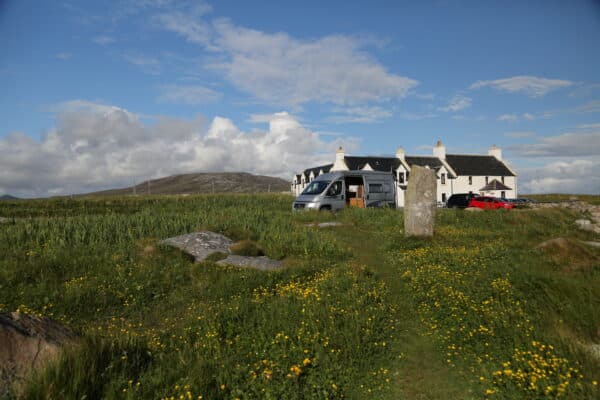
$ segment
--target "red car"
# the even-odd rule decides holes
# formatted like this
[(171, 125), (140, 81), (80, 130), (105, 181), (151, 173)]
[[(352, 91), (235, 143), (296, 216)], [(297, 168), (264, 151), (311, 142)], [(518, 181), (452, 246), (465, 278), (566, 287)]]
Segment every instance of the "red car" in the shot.
[(498, 209), (502, 208), (506, 209), (510, 209), (514, 208), (514, 204), (508, 203), (497, 198), (488, 196), (478, 196), (472, 198), (469, 202), (468, 207), (475, 207), (485, 209)]

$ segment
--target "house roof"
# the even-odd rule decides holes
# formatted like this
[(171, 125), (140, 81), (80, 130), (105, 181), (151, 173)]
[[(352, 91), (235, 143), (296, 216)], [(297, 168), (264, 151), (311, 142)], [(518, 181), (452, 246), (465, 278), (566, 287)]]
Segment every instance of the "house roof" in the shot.
[(486, 185), (482, 188), (481, 187), (480, 191), (485, 191), (504, 190), (512, 190), (511, 188), (505, 185), (496, 179), (494, 179)]
[(368, 163), (373, 170), (378, 171), (390, 172), (396, 170), (400, 164), (400, 160), (395, 157), (365, 157), (345, 156), (344, 160), (350, 171), (351, 170), (360, 170)]
[(303, 173), (307, 181), (310, 176), (310, 175), (312, 171), (314, 176), (318, 176), (318, 175), (321, 170), (325, 173), (329, 172), (333, 164), (326, 164), (328, 165), (324, 165), (311, 168), (304, 170)]
[(514, 174), (504, 163), (493, 156), (487, 155), (466, 155), (446, 154), (446, 161), (455, 172), (459, 175), (484, 176), (514, 176)]
[(415, 165), (424, 167), (428, 167), (432, 169), (437, 170), (442, 167), (443, 164), (439, 158), (434, 156), (405, 156), (405, 160), (410, 166)]

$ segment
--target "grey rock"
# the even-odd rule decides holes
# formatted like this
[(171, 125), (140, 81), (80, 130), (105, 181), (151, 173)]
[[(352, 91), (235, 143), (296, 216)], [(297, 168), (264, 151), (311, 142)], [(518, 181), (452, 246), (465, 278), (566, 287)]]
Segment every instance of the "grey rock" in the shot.
[(582, 346), (583, 346), (585, 350), (587, 350), (589, 354), (593, 356), (595, 359), (600, 360), (600, 344), (593, 343), (587, 344), (583, 344), (582, 342)]
[(575, 221), (576, 224), (581, 227), (592, 224), (591, 223), (591, 221), (586, 219), (579, 219)]
[(600, 247), (600, 242), (594, 241), (583, 241), (584, 244), (594, 247)]
[(9, 223), (9, 219), (8, 218), (0, 217), (0, 224)]
[(412, 166), (405, 199), (404, 216), (405, 236), (433, 236), (437, 194), (436, 176), (434, 170), (428, 168), (417, 166)]
[(0, 313), (0, 397), (9, 396), (11, 391), (18, 395), (27, 379), (33, 372), (42, 368), (49, 362), (58, 357), (65, 346), (76, 342), (76, 337), (69, 329), (48, 318), (14, 312), (12, 313)]
[(483, 209), (482, 208), (474, 207), (469, 207), (465, 208), (465, 211), (474, 212), (483, 212)]
[(264, 256), (258, 257), (253, 257), (234, 255), (230, 255), (225, 259), (221, 260), (216, 263), (219, 265), (231, 265), (248, 268), (252, 268), (264, 271), (269, 271), (279, 269), (283, 267), (283, 262), (278, 260), (273, 260), (269, 258)]
[(315, 226), (320, 228), (333, 227), (344, 225), (340, 222), (332, 221), (334, 222), (324, 222), (316, 224), (315, 223), (311, 223), (305, 224), (305, 226), (310, 227), (315, 227)]
[(340, 226), (344, 225), (340, 222), (322, 222), (324, 223), (319, 223), (317, 226), (321, 228), (328, 227), (333, 227)]
[(176, 247), (193, 256), (195, 261), (198, 262), (204, 261), (209, 255), (219, 252), (229, 254), (230, 252), (229, 248), (233, 243), (233, 241), (225, 236), (220, 234), (208, 231), (201, 231), (170, 238), (167, 238), (159, 243)]

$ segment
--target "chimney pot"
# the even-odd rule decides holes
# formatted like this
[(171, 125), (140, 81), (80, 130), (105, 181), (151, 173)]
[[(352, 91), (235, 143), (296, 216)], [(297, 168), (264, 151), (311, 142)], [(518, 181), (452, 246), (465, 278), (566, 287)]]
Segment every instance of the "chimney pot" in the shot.
[(440, 140), (438, 140), (435, 147), (433, 149), (433, 155), (443, 160), (446, 158), (446, 149), (445, 147)]

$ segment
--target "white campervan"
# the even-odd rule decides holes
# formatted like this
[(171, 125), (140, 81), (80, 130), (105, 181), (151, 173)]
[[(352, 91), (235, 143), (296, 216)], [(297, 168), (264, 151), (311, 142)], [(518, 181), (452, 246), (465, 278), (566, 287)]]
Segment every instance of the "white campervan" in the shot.
[(381, 207), (386, 206), (395, 207), (395, 187), (393, 174), (388, 172), (366, 171), (342, 171), (323, 174), (314, 179), (295, 200), (293, 204), (293, 210), (305, 209), (328, 210), (334, 211), (346, 207)]

